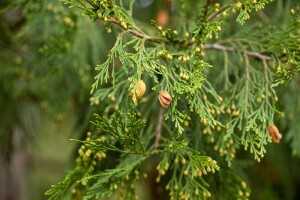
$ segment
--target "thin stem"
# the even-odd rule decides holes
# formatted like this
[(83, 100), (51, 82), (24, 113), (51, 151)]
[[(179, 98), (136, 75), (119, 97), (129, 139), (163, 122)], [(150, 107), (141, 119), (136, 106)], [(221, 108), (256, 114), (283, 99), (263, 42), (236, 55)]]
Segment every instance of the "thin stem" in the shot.
[(246, 53), (248, 56), (255, 57), (259, 58), (263, 60), (272, 60), (272, 58), (268, 56), (263, 55), (257, 52), (246, 51)]
[(121, 27), (123, 26), (121, 24), (122, 22), (113, 17), (110, 16), (106, 19), (110, 22), (115, 24), (124, 29), (128, 32), (134, 35), (139, 38), (153, 42), (157, 43), (161, 43), (163, 42), (168, 43), (168, 41), (163, 40), (163, 39), (151, 37), (151, 36), (145, 34), (133, 29)]
[(267, 66), (268, 68), (266, 60), (264, 58), (262, 61), (264, 69), (264, 80), (266, 83), (267, 79)]
[(249, 80), (249, 59), (247, 54), (245, 50), (244, 54), (245, 64), (245, 77), (246, 81)]
[[(244, 117), (246, 121), (247, 124), (248, 116), (248, 106), (249, 90), (249, 81), (247, 78), (245, 81), (244, 96), (244, 103), (243, 101), (244, 109)], [(247, 77), (247, 72), (246, 75)]]
[(229, 78), (228, 67), (228, 58), (227, 51), (223, 50), (224, 58), (224, 66), (225, 80), (225, 84), (224, 82), (225, 86), (225, 90), (227, 90), (229, 82)]
[(155, 150), (158, 146), (161, 138), (161, 132), (163, 121), (163, 117), (164, 109), (165, 108), (161, 107), (159, 113), (158, 119), (156, 132), (156, 136), (154, 144), (154, 145)]
[(210, 21), (214, 20), (219, 14), (226, 10), (230, 7), (230, 5), (226, 5), (222, 7), (218, 10), (218, 11), (213, 13), (209, 16), (207, 20)]
[[(224, 51), (231, 52), (236, 52), (237, 50), (232, 47), (221, 45), (216, 43), (214, 44), (206, 44), (204, 47), (204, 49), (212, 49)], [(251, 56), (249, 57), (254, 57), (258, 58), (262, 60), (268, 61), (272, 60), (272, 58), (268, 56), (261, 54), (257, 52), (248, 51), (244, 51), (244, 55)]]

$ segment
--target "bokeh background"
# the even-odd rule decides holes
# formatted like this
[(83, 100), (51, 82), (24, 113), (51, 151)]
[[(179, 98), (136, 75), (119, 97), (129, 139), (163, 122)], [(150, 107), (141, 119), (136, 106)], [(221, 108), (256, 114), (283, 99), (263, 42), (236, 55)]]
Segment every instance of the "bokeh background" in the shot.
[[(69, 140), (71, 138), (83, 138), (88, 128), (92, 113), (101, 110), (101, 102), (97, 105), (90, 105), (90, 91), (95, 73), (94, 67), (105, 60), (108, 52), (114, 42), (117, 30), (105, 28), (101, 22), (94, 22), (87, 17), (82, 16), (78, 10), (69, 8), (56, 0), (38, 0), (34, 1), (24, 0), (1, 0), (0, 5), (0, 150), (0, 200), (32, 200), (47, 199), (44, 193), (52, 185), (63, 179), (67, 172), (74, 165), (78, 144)], [(238, 157), (243, 165), (252, 185), (252, 194), (251, 199), (300, 199), (300, 82), (300, 78), (297, 74), (287, 87), (280, 87), (278, 91), (279, 97), (278, 109), (285, 113), (284, 117), (277, 119), (283, 138), (280, 144), (268, 144), (267, 149), (267, 156), (258, 164), (253, 158), (241, 150)], [(172, 17), (176, 17), (176, 13), (168, 12), (171, 8), (167, 1), (137, 0), (135, 6), (135, 16), (139, 25), (151, 34), (150, 20), (153, 19), (167, 26)], [(255, 23), (259, 22), (266, 25), (282, 26), (288, 22), (291, 8), (299, 9), (297, 1), (287, 0), (279, 0), (267, 6), (265, 10), (254, 14), (247, 23)], [(231, 24), (230, 31), (236, 31), (244, 28), (240, 24), (236, 24), (234, 15), (228, 19)], [(218, 65), (220, 61), (215, 59), (213, 64)]]

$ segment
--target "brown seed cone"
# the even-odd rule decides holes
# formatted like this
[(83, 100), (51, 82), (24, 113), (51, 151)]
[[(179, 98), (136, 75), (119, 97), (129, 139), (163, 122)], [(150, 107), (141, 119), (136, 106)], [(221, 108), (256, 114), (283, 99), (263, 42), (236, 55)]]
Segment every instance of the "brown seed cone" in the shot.
[(140, 79), (137, 83), (139, 93), (136, 94), (136, 99), (140, 99), (144, 94), (146, 90), (146, 87), (145, 83), (141, 80)]
[(282, 134), (280, 133), (278, 129), (275, 125), (272, 125), (267, 128), (268, 132), (272, 138), (272, 141), (275, 143), (279, 143), (280, 139), (282, 138)]
[(158, 98), (160, 103), (164, 108), (168, 107), (171, 101), (172, 101), (172, 97), (170, 95), (167, 91), (160, 91)]

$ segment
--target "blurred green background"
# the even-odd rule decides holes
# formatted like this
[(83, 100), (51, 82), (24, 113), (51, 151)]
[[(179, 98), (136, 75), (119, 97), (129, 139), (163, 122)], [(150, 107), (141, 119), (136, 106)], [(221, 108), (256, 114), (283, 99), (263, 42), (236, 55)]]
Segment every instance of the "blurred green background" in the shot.
[[(90, 105), (90, 90), (94, 75), (93, 67), (104, 61), (108, 52), (114, 41), (116, 31), (112, 28), (112, 33), (108, 34), (102, 24), (82, 16), (78, 10), (72, 10), (55, 0), (31, 1), (21, 0), (17, 1), (9, 0), (1, 0), (0, 5), (1, 9), (0, 18), (0, 200), (28, 199), (32, 200), (45, 199), (44, 192), (63, 178), (66, 173), (74, 164), (77, 144), (68, 140), (72, 138), (82, 138), (87, 130), (92, 113), (101, 110), (101, 105)], [(286, 113), (285, 117), (278, 119), (284, 139), (279, 145), (269, 144), (267, 148), (267, 156), (259, 163), (251, 161), (252, 157), (242, 151), (238, 157), (244, 162), (245, 169), (252, 184), (252, 194), (251, 199), (300, 199), (300, 124), (300, 78), (298, 74), (287, 88), (283, 87), (279, 88), (279, 108)], [(279, 0), (268, 6), (264, 12), (257, 13), (248, 23), (259, 22), (280, 26), (288, 21), (289, 12), (291, 7), (298, 7), (297, 1), (285, 0)], [(150, 19), (155, 19), (158, 13), (166, 8), (163, 1), (145, 1), (139, 0), (135, 8), (135, 14), (139, 24), (147, 31)], [(230, 31), (235, 31), (244, 27), (236, 24), (234, 16), (228, 19), (231, 23)], [(215, 60), (215, 66), (220, 61)]]

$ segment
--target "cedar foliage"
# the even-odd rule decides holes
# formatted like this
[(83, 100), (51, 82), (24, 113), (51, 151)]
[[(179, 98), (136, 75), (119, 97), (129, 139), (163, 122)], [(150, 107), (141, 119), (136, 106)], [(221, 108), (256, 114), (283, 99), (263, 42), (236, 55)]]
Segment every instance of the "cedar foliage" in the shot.
[[(49, 68), (42, 69), (38, 67), (33, 72), (43, 74), (57, 70), (56, 76), (61, 76), (58, 83), (44, 80), (59, 90), (60, 82), (68, 82), (69, 89), (64, 89), (58, 94), (85, 96), (90, 89), (90, 103), (95, 112), (93, 117), (86, 115), (85, 119), (91, 119), (88, 130), (84, 139), (73, 139), (80, 144), (76, 164), (63, 181), (51, 187), (46, 193), (50, 199), (64, 199), (68, 197), (75, 199), (129, 199), (144, 198), (140, 190), (163, 190), (159, 193), (162, 198), (179, 199), (249, 199), (251, 192), (250, 183), (243, 170), (245, 152), (249, 152), (252, 159), (260, 162), (267, 152), (266, 148), (272, 141), (266, 127), (276, 124), (283, 133), (284, 141), (289, 142), (293, 155), (300, 156), (298, 113), (300, 107), (298, 98), (300, 61), (300, 25), (299, 2), (291, 1), (283, 6), (283, 1), (261, 0), (221, 1), (167, 1), (166, 5), (157, 2), (147, 8), (156, 11), (155, 15), (147, 13), (150, 17), (144, 20), (143, 12), (148, 1), (82, 0), (62, 0), (60, 1), (27, 2), (23, 10), (28, 22), (19, 37), (24, 40), (35, 35), (42, 28), (50, 29), (31, 40), (30, 46), (36, 47), (39, 52), (31, 61), (39, 61), (41, 65), (46, 62)], [(160, 91), (166, 91), (173, 97), (170, 105), (163, 109), (157, 98)], [(164, 8), (169, 18), (167, 24), (157, 24), (158, 20), (154, 20), (158, 10)], [(146, 92), (140, 100), (135, 97), (140, 92), (137, 84), (139, 80), (143, 80), (147, 87)], [(155, 189), (148, 186), (155, 175)], [(109, 38), (114, 43), (106, 42), (104, 34), (110, 34)], [(106, 57), (103, 52), (106, 45), (110, 47)], [(278, 12), (265, 11), (268, 6)], [(97, 29), (92, 29), (93, 22), (98, 25)], [(276, 23), (276, 19), (283, 20), (280, 24)], [(106, 59), (100, 62), (99, 55)], [(55, 95), (46, 98), (56, 98), (60, 96)], [(57, 26), (48, 26), (54, 22)]]

